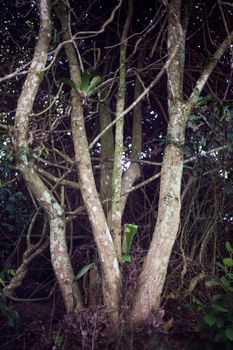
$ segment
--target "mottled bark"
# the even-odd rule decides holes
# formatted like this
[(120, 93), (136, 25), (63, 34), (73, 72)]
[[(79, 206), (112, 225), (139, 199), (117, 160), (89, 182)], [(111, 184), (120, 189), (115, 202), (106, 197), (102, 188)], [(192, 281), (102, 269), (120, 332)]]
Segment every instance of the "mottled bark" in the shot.
[(184, 142), (184, 135), (186, 119), (182, 98), (184, 52), (185, 48), (184, 43), (184, 34), (180, 22), (180, 14), (181, 0), (171, 0), (170, 7), (168, 33), (168, 52), (170, 56), (177, 46), (179, 46), (174, 58), (167, 70), (168, 80), (168, 101), (169, 119), (168, 132), (169, 136), (168, 143), (165, 150), (161, 172), (160, 191), (157, 222), (150, 247), (148, 253), (144, 262), (142, 271), (140, 275), (138, 289), (135, 297), (132, 314), (132, 322), (137, 323), (142, 322), (148, 318), (151, 311), (159, 308), (161, 295), (166, 275), (171, 252), (178, 230), (180, 219), (180, 210), (181, 206), (180, 195), (181, 183), (183, 167), (183, 157), (182, 146)]
[(50, 243), (51, 259), (55, 274), (59, 284), (67, 312), (73, 311), (73, 303), (75, 297), (78, 309), (82, 307), (79, 291), (74, 283), (74, 275), (67, 249), (66, 243), (64, 211), (40, 178), (33, 164), (28, 160), (30, 152), (28, 140), (28, 132), (29, 120), (33, 105), (43, 74), (47, 58), (47, 54), (51, 35), (51, 25), (49, 5), (47, 0), (39, 0), (40, 20), (40, 29), (38, 38), (29, 72), (24, 84), (18, 101), (15, 119), (15, 131), (14, 144), (17, 166), (21, 173), (28, 187), (47, 214), (49, 219), (50, 229)]
[[(112, 181), (112, 202), (110, 224), (111, 232), (113, 239), (115, 248), (119, 261), (121, 260), (121, 231), (122, 209), (121, 198), (122, 176), (123, 143), (124, 123), (124, 118), (122, 118), (116, 122), (115, 136), (115, 140), (114, 161)], [(125, 105), (126, 76), (126, 69), (125, 65), (127, 44), (127, 37), (133, 13), (133, 0), (128, 0), (128, 13), (126, 21), (123, 30), (121, 38), (119, 69), (119, 83), (117, 100), (116, 113), (116, 119), (124, 111)]]
[[(149, 317), (150, 312), (159, 308), (161, 295), (165, 280), (172, 248), (176, 238), (180, 221), (181, 193), (181, 183), (183, 168), (183, 155), (182, 148), (185, 138), (185, 127), (187, 119), (214, 67), (226, 49), (229, 45), (229, 37), (227, 37), (213, 56), (214, 59), (206, 66), (197, 82), (192, 94), (186, 103), (183, 100), (183, 81), (185, 49), (185, 32), (187, 28), (187, 23), (184, 19), (183, 29), (181, 23), (181, 0), (172, 0), (169, 5), (168, 47), (168, 53), (171, 57), (178, 44), (178, 49), (173, 60), (167, 70), (168, 109), (169, 113), (168, 136), (168, 143), (165, 150), (161, 174), (158, 214), (156, 225), (151, 244), (140, 274), (138, 288), (135, 297), (131, 317), (132, 323), (135, 325), (142, 323)], [(233, 38), (233, 31), (230, 35), (231, 41)]]
[[(75, 160), (77, 165), (80, 183), (80, 189), (90, 222), (100, 258), (102, 270), (102, 282), (104, 302), (110, 313), (110, 319), (115, 325), (118, 320), (118, 314), (121, 298), (121, 275), (117, 258), (114, 247), (113, 242), (107, 223), (106, 218), (97, 193), (92, 167), (89, 151), (82, 105), (79, 97), (76, 92), (72, 91), (71, 95), (72, 101), (72, 105), (71, 120), (75, 154)], [(80, 73), (75, 50), (72, 44), (66, 44), (65, 49), (70, 68), (70, 77), (77, 85), (80, 81)], [(68, 40), (70, 36), (68, 29), (68, 16), (64, 5), (60, 3), (57, 12), (62, 25), (64, 40)]]
[[(111, 187), (112, 181), (113, 163), (112, 158), (113, 160), (114, 148), (114, 140), (113, 131), (111, 127), (101, 138), (101, 153), (102, 163), (100, 173), (100, 195), (101, 201), (105, 203), (104, 208), (107, 216), (111, 209), (111, 195), (112, 191)], [(99, 109), (99, 113), (100, 133), (111, 123), (112, 119), (111, 111), (108, 104), (108, 97), (107, 90), (101, 93), (101, 98), (104, 102), (100, 104)], [(110, 69), (111, 64), (108, 62), (106, 62), (102, 74), (105, 77), (108, 73)], [(109, 200), (106, 202), (104, 201)]]
[[(114, 152), (114, 143), (112, 129), (111, 129), (101, 137), (101, 154), (102, 162), (100, 176), (100, 197), (102, 201), (109, 199), (109, 201), (105, 204), (106, 212), (110, 211), (111, 201), (111, 192), (112, 194), (111, 188), (112, 178), (113, 164), (112, 160)], [(100, 106), (99, 110), (100, 120), (99, 118), (100, 124), (100, 131), (104, 130), (112, 121), (110, 112), (104, 106)]]

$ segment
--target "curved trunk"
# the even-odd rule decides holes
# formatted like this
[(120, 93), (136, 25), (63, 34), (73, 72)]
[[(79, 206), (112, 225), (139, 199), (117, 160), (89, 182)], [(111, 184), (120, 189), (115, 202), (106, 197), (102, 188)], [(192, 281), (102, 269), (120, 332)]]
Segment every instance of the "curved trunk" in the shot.
[(50, 241), (51, 259), (54, 270), (63, 298), (67, 313), (74, 310), (74, 298), (76, 301), (76, 307), (81, 309), (82, 305), (78, 288), (74, 283), (74, 275), (67, 249), (65, 233), (65, 224), (64, 211), (56, 199), (42, 181), (39, 176), (33, 164), (27, 159), (30, 152), (28, 138), (28, 134), (29, 120), (33, 105), (43, 74), (47, 58), (47, 54), (51, 35), (51, 26), (49, 4), (47, 0), (42, 0), (39, 2), (40, 16), (40, 29), (37, 43), (35, 49), (31, 66), (18, 101), (15, 119), (15, 129), (16, 129), (14, 141), (17, 166), (24, 178), (28, 187), (47, 214), (49, 218), (50, 230)]
[[(108, 227), (106, 219), (96, 188), (88, 145), (83, 110), (80, 99), (76, 92), (74, 90), (71, 94), (72, 102), (71, 123), (75, 154), (75, 160), (77, 165), (80, 183), (80, 189), (90, 222), (100, 258), (102, 270), (102, 277), (103, 281), (102, 285), (104, 302), (110, 313), (109, 316), (112, 323), (116, 324), (118, 320), (118, 314), (120, 305), (122, 284), (120, 270), (110, 231)], [(65, 49), (70, 68), (70, 77), (75, 84), (80, 84), (81, 75), (78, 67), (78, 63), (76, 53), (72, 43), (65, 44)], [(68, 15), (64, 5), (60, 2), (57, 8), (57, 14), (61, 22), (63, 30), (63, 38), (65, 41), (70, 39), (68, 23)]]
[(158, 309), (160, 305), (160, 298), (164, 284), (172, 248), (175, 241), (178, 230), (180, 219), (180, 192), (183, 164), (183, 158), (182, 151), (178, 145), (171, 144), (166, 147), (163, 164), (161, 172), (160, 193), (158, 213), (156, 227), (150, 247), (143, 265), (143, 269), (139, 279), (138, 290), (134, 300), (132, 315), (132, 321), (136, 324), (145, 321), (149, 316), (151, 311)]

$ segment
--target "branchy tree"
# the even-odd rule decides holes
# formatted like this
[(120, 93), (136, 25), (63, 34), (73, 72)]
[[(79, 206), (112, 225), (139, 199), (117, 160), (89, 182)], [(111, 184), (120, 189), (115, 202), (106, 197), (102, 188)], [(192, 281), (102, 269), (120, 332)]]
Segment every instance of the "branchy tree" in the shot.
[[(15, 275), (4, 289), (4, 296), (15, 299), (18, 287), (22, 285), (31, 261), (49, 246), (51, 262), (67, 313), (81, 311), (84, 307), (102, 305), (106, 307), (111, 325), (117, 327), (125, 294), (125, 265), (135, 259), (131, 253), (133, 238), (138, 235), (138, 251), (143, 241), (139, 257), (135, 257), (138, 270), (137, 282), (129, 304), (128, 323), (134, 327), (143, 323), (160, 308), (161, 298), (170, 258), (180, 225), (181, 204), (193, 178), (183, 173), (184, 164), (196, 162), (199, 153), (222, 152), (231, 141), (231, 111), (227, 102), (232, 94), (231, 76), (233, 35), (232, 26), (233, 10), (230, 1), (213, 1), (211, 7), (203, 1), (164, 0), (146, 3), (142, 12), (140, 1), (113, 1), (106, 7), (103, 1), (94, 1), (87, 6), (87, 2), (38, 0), (29, 4), (18, 4), (18, 16), (29, 18), (25, 24), (31, 28), (10, 39), (15, 43), (15, 50), (5, 47), (3, 67), (0, 82), (2, 86), (1, 95), (5, 100), (1, 113), (1, 128), (5, 136), (1, 159), (8, 159), (17, 176), (21, 176), (31, 196), (34, 210), (28, 229), (25, 250)], [(94, 242), (98, 257), (87, 265), (73, 266), (71, 256), (77, 249), (75, 234)], [(228, 128), (228, 139), (220, 136), (203, 140), (203, 134), (197, 134), (200, 130), (214, 127), (208, 120), (211, 111), (215, 111), (217, 119)], [(39, 239), (32, 236), (34, 227), (39, 220), (43, 222)], [(80, 281), (84, 275), (88, 275), (85, 291)], [(12, 90), (16, 101), (12, 104), (8, 95)], [(147, 232), (149, 236), (146, 243), (141, 237)], [(80, 271), (77, 276), (73, 269)]]

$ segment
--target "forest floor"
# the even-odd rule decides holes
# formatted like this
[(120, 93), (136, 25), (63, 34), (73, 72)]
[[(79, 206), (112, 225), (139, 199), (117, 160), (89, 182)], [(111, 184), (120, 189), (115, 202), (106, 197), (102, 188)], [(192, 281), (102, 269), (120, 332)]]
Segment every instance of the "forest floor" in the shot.
[(63, 309), (58, 298), (48, 302), (30, 302), (26, 301), (16, 302), (12, 305), (19, 315), (19, 320), (18, 329), (10, 328), (9, 321), (14, 325), (11, 316), (0, 318), (0, 349), (5, 350), (74, 350), (106, 350), (138, 350), (200, 350), (204, 348), (204, 339), (201, 339), (199, 334), (195, 331), (195, 327), (199, 320), (196, 314), (190, 310), (181, 302), (170, 300), (164, 307), (164, 316), (160, 326), (154, 329), (150, 324), (143, 329), (134, 334), (122, 328), (121, 332), (116, 335), (109, 336), (109, 330), (105, 321), (106, 314), (99, 308), (88, 309), (82, 313), (81, 317), (71, 316), (63, 316)]

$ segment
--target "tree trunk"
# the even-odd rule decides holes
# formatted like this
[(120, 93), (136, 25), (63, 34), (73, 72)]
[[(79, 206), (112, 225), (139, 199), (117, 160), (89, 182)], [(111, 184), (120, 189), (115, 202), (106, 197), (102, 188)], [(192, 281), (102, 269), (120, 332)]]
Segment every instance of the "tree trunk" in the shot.
[[(102, 283), (104, 302), (110, 313), (110, 321), (115, 325), (118, 320), (118, 316), (121, 298), (121, 292), (122, 286), (120, 270), (110, 231), (108, 227), (106, 218), (97, 193), (88, 146), (83, 110), (80, 99), (76, 91), (71, 91), (72, 104), (71, 121), (76, 163), (78, 169), (80, 184), (80, 188), (82, 196), (89, 218), (100, 258), (102, 270)], [(70, 77), (75, 84), (80, 84), (81, 78), (76, 53), (72, 44), (66, 44), (65, 49), (70, 68)], [(68, 24), (68, 16), (64, 5), (60, 2), (57, 8), (57, 13), (61, 22), (63, 30), (63, 37), (65, 41), (70, 39)]]
[(67, 249), (66, 240), (64, 211), (40, 178), (32, 162), (28, 160), (29, 152), (28, 133), (29, 119), (33, 105), (43, 74), (43, 70), (45, 66), (47, 58), (47, 54), (51, 35), (51, 26), (49, 5), (47, 0), (42, 0), (39, 2), (40, 16), (40, 29), (37, 43), (35, 49), (33, 58), (28, 75), (24, 84), (18, 101), (15, 119), (15, 127), (16, 129), (14, 143), (17, 166), (26, 182), (29, 189), (43, 208), (49, 217), (50, 231), (50, 243), (51, 259), (54, 270), (63, 298), (67, 313), (73, 311), (74, 307), (74, 298), (75, 300), (76, 308), (80, 309), (82, 305), (80, 294), (77, 287), (74, 282), (74, 275)]
[[(113, 168), (112, 185), (112, 201), (110, 223), (110, 227), (113, 238), (115, 249), (117, 253), (118, 260), (121, 261), (122, 254), (121, 249), (121, 241), (122, 239), (121, 234), (122, 230), (121, 226), (122, 218), (122, 200), (121, 196), (122, 180), (122, 166), (123, 150), (124, 146), (123, 142), (124, 134), (124, 118), (122, 118), (116, 122), (115, 137), (114, 164)], [(119, 69), (119, 84), (117, 100), (116, 113), (116, 119), (124, 111), (125, 105), (126, 77), (126, 61), (127, 37), (129, 30), (133, 13), (133, 0), (128, 0), (128, 13), (126, 21), (123, 30), (121, 38), (120, 54)]]
[(165, 280), (172, 248), (176, 238), (180, 221), (181, 191), (181, 183), (183, 167), (183, 154), (182, 147), (185, 141), (185, 130), (186, 122), (190, 114), (200, 95), (205, 84), (218, 61), (226, 49), (229, 45), (229, 40), (233, 40), (233, 32), (230, 33), (217, 50), (213, 56), (213, 60), (207, 64), (197, 82), (189, 99), (185, 103), (183, 100), (183, 85), (185, 46), (185, 39), (190, 13), (190, 8), (185, 8), (185, 14), (183, 20), (183, 24), (181, 24), (181, 0), (172, 0), (169, 4), (168, 48), (170, 59), (175, 51), (176, 53), (171, 63), (167, 69), (167, 79), (168, 101), (169, 121), (167, 135), (167, 145), (165, 149), (161, 174), (158, 214), (155, 230), (153, 236), (139, 279), (139, 283), (135, 296), (132, 309), (131, 320), (134, 325), (142, 324), (150, 315), (150, 313), (159, 308), (161, 295)]

